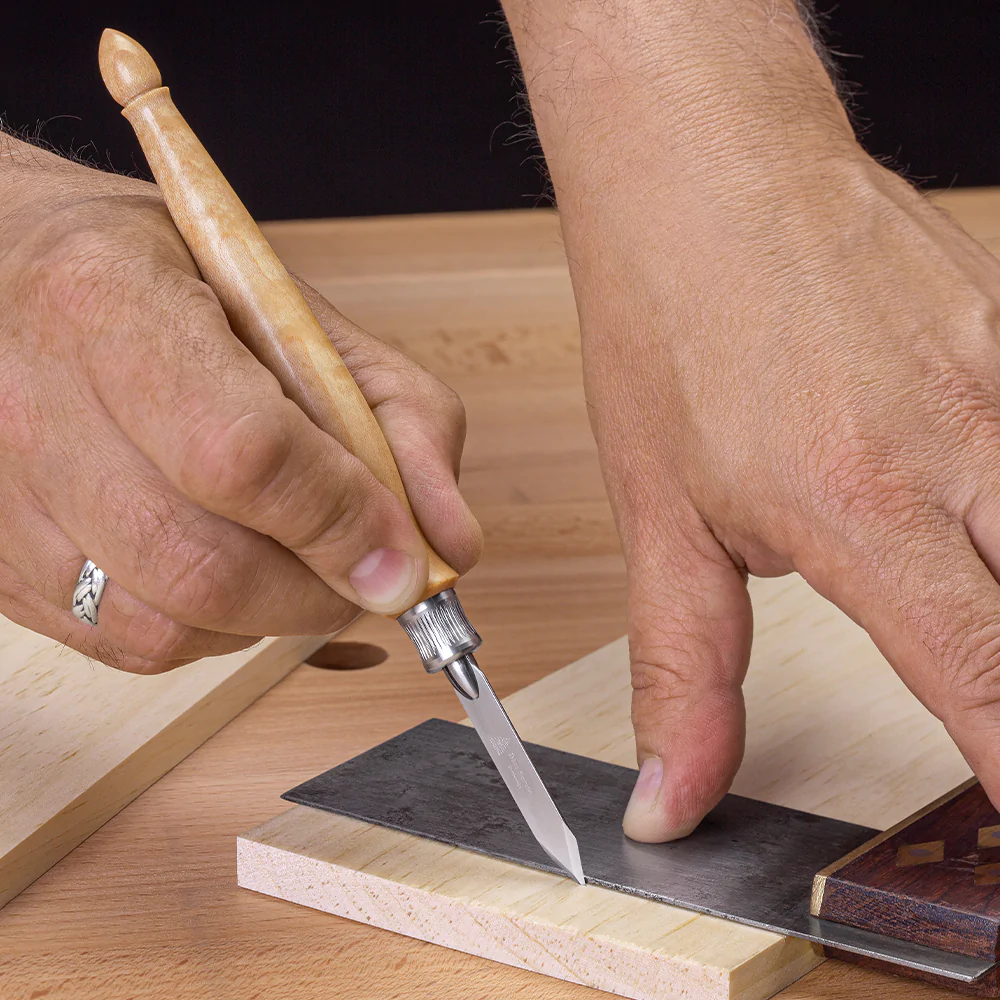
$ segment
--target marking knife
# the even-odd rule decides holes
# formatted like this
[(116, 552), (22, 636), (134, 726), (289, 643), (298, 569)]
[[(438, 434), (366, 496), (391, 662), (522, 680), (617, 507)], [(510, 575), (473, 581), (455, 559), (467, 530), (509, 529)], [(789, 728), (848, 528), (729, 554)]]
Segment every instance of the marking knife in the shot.
[[(244, 206), (174, 104), (149, 53), (130, 37), (108, 28), (102, 35), (99, 56), (103, 80), (135, 131), (172, 218), (207, 283), (214, 289), (238, 337), (277, 378), (286, 396), (295, 401), (319, 427), (343, 443), (412, 512), (389, 445), (357, 385), (300, 292)], [(482, 641), (465, 615), (453, 587), (458, 575), (428, 545), (429, 577), (422, 599), (398, 619), (413, 641), (428, 673), (445, 672), (535, 838), (557, 865), (582, 884), (584, 879), (577, 842), (545, 787), (507, 715), (474, 657)]]

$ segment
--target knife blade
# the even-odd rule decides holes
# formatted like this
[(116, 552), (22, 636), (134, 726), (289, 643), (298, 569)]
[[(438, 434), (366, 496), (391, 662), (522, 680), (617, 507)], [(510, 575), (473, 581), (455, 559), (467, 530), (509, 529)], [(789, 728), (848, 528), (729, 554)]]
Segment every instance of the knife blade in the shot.
[[(536, 840), (554, 862), (567, 871), (581, 886), (585, 881), (577, 840), (563, 818), (527, 753), (523, 743), (488, 680), (470, 653), (446, 669), (459, 699)], [(474, 684), (457, 682), (452, 678), (460, 669)], [(475, 697), (470, 696), (474, 685)]]
[(580, 884), (585, 883), (577, 840), (564, 820), (530, 758), (516, 730), (473, 654), (481, 646), (482, 640), (467, 618), (454, 590), (448, 589), (416, 605), (397, 619), (414, 642), (426, 670), (431, 673), (443, 671), (454, 688), (461, 703), (532, 834), (549, 857)]

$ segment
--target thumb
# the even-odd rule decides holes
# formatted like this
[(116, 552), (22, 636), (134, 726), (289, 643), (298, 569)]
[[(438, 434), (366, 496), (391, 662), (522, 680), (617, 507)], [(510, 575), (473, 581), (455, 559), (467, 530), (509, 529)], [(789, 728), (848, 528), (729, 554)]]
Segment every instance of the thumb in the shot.
[(633, 693), (632, 714), (640, 772), (623, 820), (625, 834), (637, 841), (660, 842), (686, 836), (727, 792), (742, 760), (745, 737), (745, 712), (741, 686), (747, 670), (752, 636), (752, 611), (743, 575), (699, 517), (693, 530), (657, 531), (652, 546), (626, 545), (629, 583), (629, 632)]

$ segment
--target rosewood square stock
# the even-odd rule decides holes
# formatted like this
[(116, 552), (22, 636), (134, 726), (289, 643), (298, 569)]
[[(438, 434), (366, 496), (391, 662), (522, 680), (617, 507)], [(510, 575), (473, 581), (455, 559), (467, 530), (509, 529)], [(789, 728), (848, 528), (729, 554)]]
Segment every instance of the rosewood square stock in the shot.
[[(893, 828), (881, 834), (816, 875), (811, 912), (824, 920), (836, 921), (971, 957), (995, 962), (1000, 955), (1000, 818), (979, 783), (972, 779)], [(968, 988), (979, 995), (998, 996), (997, 969)]]

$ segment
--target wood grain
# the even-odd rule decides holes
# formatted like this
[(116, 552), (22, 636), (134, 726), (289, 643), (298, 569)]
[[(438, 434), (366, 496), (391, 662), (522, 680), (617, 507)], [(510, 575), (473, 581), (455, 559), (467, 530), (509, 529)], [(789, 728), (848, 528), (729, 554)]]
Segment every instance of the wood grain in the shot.
[[(450, 950), (237, 888), (232, 838), (281, 809), (280, 791), (430, 716), (458, 718), (457, 702), (448, 685), (423, 675), (408, 639), (394, 623), (370, 617), (351, 626), (349, 638), (383, 645), (390, 657), (373, 670), (342, 672), (301, 667), (203, 745), (0, 911), (2, 994), (14, 1000), (45, 996), (68, 1000), (217, 1000), (219, 996), (280, 997), (284, 1000), (469, 1000), (583, 1000), (601, 995), (586, 987)], [(469, 433), (461, 485), (488, 534), (484, 561), (463, 582), (463, 602), (486, 639), (482, 660), (502, 697), (620, 636), (624, 630), (624, 574), (584, 407), (574, 307), (553, 212), (525, 212), (267, 224), (264, 232), (287, 266), (329, 296), (351, 319), (401, 346), (459, 391), (468, 407)], [(832, 781), (838, 768), (858, 768), (869, 777), (879, 773), (863, 741), (836, 761), (809, 732), (815, 720), (803, 712), (765, 713), (751, 673), (749, 711), (763, 720), (751, 735), (755, 765), (740, 774), (744, 795), (756, 786), (764, 798), (798, 787), (801, 807), (840, 806)], [(935, 987), (827, 961), (782, 993), (783, 1000), (927, 1000), (952, 995)], [(950, 192), (940, 199), (980, 239), (1000, 247), (1000, 192)], [(924, 741), (913, 767), (943, 784), (944, 768)], [(870, 822), (878, 807), (879, 788), (863, 796), (859, 822)], [(601, 710), (601, 686), (581, 704), (581, 713)], [(623, 738), (614, 750), (631, 764), (629, 739)], [(892, 721), (900, 734), (908, 730), (905, 714)], [(767, 780), (773, 761), (782, 777)], [(538, 738), (525, 718), (525, 736)]]
[(226, 655), (153, 677), (122, 673), (0, 618), (0, 906), (6, 903), (291, 670), (324, 641), (323, 637), (271, 639), (249, 651)]
[(862, 854), (880, 845), (911, 824), (953, 798), (973, 785), (977, 779), (973, 775), (961, 784), (927, 803), (912, 814), (888, 828), (846, 855), (814, 875), (810, 904), (810, 912), (817, 916), (822, 908), (828, 879)]
[[(679, 994), (705, 998), (764, 997), (801, 976), (820, 960), (813, 946), (650, 901), (629, 898), (594, 886), (577, 887), (566, 880), (305, 807), (295, 807), (241, 836), (238, 846), (239, 884), (265, 893), (457, 949), (642, 1000)], [(748, 753), (733, 790), (740, 794), (880, 828), (913, 811), (925, 801), (968, 777), (969, 769), (940, 724), (924, 710), (883, 660), (865, 633), (795, 577), (752, 581), (756, 638), (748, 681)], [(619, 764), (633, 765), (627, 644), (622, 639), (505, 699), (506, 708), (525, 739)]]

